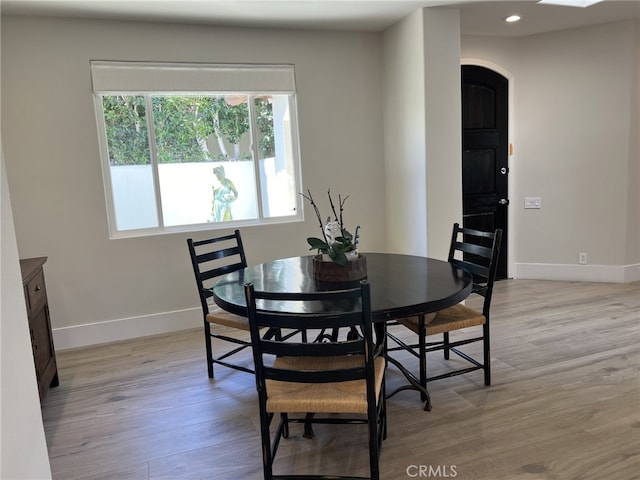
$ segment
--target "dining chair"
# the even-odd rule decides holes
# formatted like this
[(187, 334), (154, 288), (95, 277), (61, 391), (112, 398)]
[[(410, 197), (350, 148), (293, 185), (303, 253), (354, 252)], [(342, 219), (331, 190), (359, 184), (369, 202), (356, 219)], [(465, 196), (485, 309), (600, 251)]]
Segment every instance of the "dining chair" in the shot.
[[(239, 229), (232, 234), (196, 241), (192, 239), (187, 239), (188, 246), (202, 309), (208, 374), (209, 378), (214, 378), (214, 364), (218, 364), (234, 369), (249, 373), (255, 373), (252, 369), (243, 365), (227, 361), (228, 358), (245, 349), (251, 345), (245, 333), (245, 339), (235, 337), (214, 331), (211, 325), (215, 324), (248, 332), (250, 327), (247, 318), (224, 311), (213, 302), (212, 288), (217, 278), (221, 275), (242, 269), (247, 266), (245, 254)], [(232, 344), (224, 353), (216, 356), (213, 352), (213, 344), (214, 338)]]
[[(376, 325), (377, 334), (374, 341), (369, 284), (364, 280), (358, 288), (310, 293), (284, 293), (257, 291), (252, 284), (245, 285), (245, 290), (256, 374), (255, 375), (259, 406), (264, 480), (291, 478), (335, 479), (340, 478), (379, 479), (379, 454), (382, 441), (386, 436), (386, 403), (384, 393), (384, 383), (386, 363), (384, 356), (384, 324)], [(274, 474), (274, 464), (280, 440), (288, 437), (291, 423), (310, 424), (368, 424), (369, 477), (312, 474)], [(332, 336), (321, 336), (321, 342), (308, 342), (292, 336), (278, 335), (274, 332), (294, 331), (302, 327), (309, 331), (338, 328), (349, 331), (355, 326), (362, 335), (336, 338)], [(272, 421), (276, 415), (280, 422), (271, 429)], [(261, 336), (259, 329), (265, 327), (267, 333)], [(311, 305), (323, 306), (314, 310)]]
[[(473, 277), (472, 293), (483, 297), (481, 311), (461, 303), (428, 315), (399, 319), (398, 322), (418, 335), (418, 343), (405, 342), (389, 331), (387, 335), (397, 346), (388, 347), (388, 351), (407, 350), (419, 359), (419, 384), (426, 389), (428, 382), (464, 374), (478, 370), (484, 370), (484, 384), (488, 387), (491, 383), (490, 347), (490, 309), (499, 253), (502, 237), (502, 230), (498, 229), (493, 232), (488, 232), (462, 227), (456, 222), (453, 227), (448, 258), (449, 262), (468, 271)], [(428, 352), (443, 350), (445, 360), (450, 360), (450, 354), (454, 353), (466, 361), (469, 366), (462, 368), (455, 368), (439, 375), (428, 376), (426, 356)], [(476, 342), (482, 342), (482, 359), (461, 350), (461, 347)], [(442, 334), (442, 340), (427, 342), (427, 337)], [(453, 342), (451, 332), (458, 331), (459, 338)], [(481, 327), (481, 333), (469, 327)]]

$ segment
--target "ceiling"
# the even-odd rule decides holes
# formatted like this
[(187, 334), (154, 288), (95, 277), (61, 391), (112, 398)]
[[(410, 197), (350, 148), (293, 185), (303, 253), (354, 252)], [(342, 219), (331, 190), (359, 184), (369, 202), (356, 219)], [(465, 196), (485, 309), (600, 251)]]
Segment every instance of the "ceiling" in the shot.
[[(497, 36), (514, 37), (640, 17), (640, 0), (608, 0), (587, 8), (541, 5), (534, 0), (508, 1), (404, 0), (0, 0), (0, 12), (4, 15), (38, 15), (200, 24), (275, 28), (320, 29), (380, 32), (419, 8), (443, 6), (461, 9), (461, 34), (466, 35)], [(503, 19), (516, 12), (523, 20), (514, 24), (506, 24)]]

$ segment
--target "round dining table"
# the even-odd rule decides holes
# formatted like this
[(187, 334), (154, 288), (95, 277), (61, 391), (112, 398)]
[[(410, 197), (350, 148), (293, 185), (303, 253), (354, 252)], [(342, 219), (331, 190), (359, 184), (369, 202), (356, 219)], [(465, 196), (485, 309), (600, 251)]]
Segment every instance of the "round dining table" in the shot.
[[(367, 274), (366, 279), (370, 284), (373, 322), (381, 322), (433, 312), (452, 306), (462, 301), (472, 292), (472, 276), (466, 271), (447, 262), (430, 258), (400, 254), (380, 253), (366, 253)], [(328, 283), (315, 280), (312, 255), (273, 260), (221, 276), (213, 288), (214, 302), (223, 309), (236, 314), (246, 316), (245, 284), (252, 283), (255, 289), (261, 291), (302, 293), (352, 287), (358, 285), (358, 281), (335, 283)]]
[[(372, 320), (379, 325), (402, 318), (424, 315), (452, 306), (462, 301), (471, 293), (473, 283), (471, 273), (448, 262), (425, 257), (387, 253), (366, 253), (366, 280), (370, 283)], [(250, 283), (259, 291), (303, 293), (358, 287), (359, 281), (332, 283), (318, 281), (314, 276), (313, 255), (274, 260), (247, 267), (238, 271), (222, 275), (212, 289), (215, 303), (224, 310), (247, 317), (244, 285)], [(410, 383), (408, 387), (420, 391), (426, 399), (425, 410), (430, 410), (431, 406), (428, 393), (412, 373), (394, 359), (388, 356), (388, 360), (399, 368)], [(326, 306), (320, 305), (314, 306), (311, 301), (304, 313), (313, 313), (313, 307), (326, 312)], [(280, 309), (278, 305), (269, 305), (268, 310)], [(288, 311), (287, 306), (283, 304), (282, 309)]]

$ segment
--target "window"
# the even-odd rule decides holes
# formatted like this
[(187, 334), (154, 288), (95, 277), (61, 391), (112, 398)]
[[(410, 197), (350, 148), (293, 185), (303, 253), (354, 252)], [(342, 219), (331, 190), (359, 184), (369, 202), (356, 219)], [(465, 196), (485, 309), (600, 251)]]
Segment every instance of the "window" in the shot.
[(91, 68), (111, 237), (122, 237), (301, 220), (298, 148), (294, 74), (292, 66), (167, 64), (124, 62), (91, 62)]

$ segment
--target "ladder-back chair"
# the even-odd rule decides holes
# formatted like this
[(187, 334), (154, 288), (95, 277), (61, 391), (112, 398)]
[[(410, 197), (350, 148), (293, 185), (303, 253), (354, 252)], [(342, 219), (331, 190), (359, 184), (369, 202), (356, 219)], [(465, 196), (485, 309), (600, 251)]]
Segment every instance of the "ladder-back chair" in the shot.
[[(256, 291), (251, 283), (245, 287), (254, 359), (260, 416), (264, 476), (266, 480), (289, 478), (333, 479), (338, 478), (362, 478), (379, 479), (379, 454), (381, 443), (386, 434), (386, 405), (384, 395), (384, 378), (386, 363), (384, 356), (384, 324), (377, 326), (379, 334), (374, 341), (370, 302), (369, 284), (362, 281), (360, 287), (352, 289), (311, 293), (281, 293)], [(347, 424), (368, 424), (369, 475), (365, 477), (326, 475), (316, 472), (311, 475), (274, 474), (274, 461), (281, 438), (288, 438), (290, 423), (303, 423), (307, 427), (309, 423)], [(297, 339), (283, 332), (302, 329), (308, 332), (330, 330), (337, 328), (344, 332), (351, 332), (355, 327), (361, 334), (339, 338), (320, 334), (316, 343)], [(322, 305), (321, 313), (309, 313), (309, 304)], [(276, 427), (270, 428), (273, 418), (280, 418)], [(266, 328), (267, 334), (261, 335), (260, 328)]]
[[(494, 232), (487, 232), (461, 227), (457, 222), (453, 228), (448, 258), (449, 262), (466, 270), (473, 275), (473, 293), (483, 297), (482, 310), (478, 311), (461, 303), (430, 315), (401, 319), (397, 321), (418, 335), (418, 343), (405, 342), (390, 332), (386, 334), (397, 346), (389, 347), (388, 351), (407, 350), (419, 359), (419, 383), (426, 389), (428, 382), (463, 374), (478, 370), (484, 370), (484, 383), (487, 387), (491, 384), (490, 323), (490, 309), (499, 253), (502, 237), (502, 230), (498, 229)], [(446, 360), (450, 360), (450, 352), (454, 353), (468, 362), (468, 367), (455, 369), (436, 376), (427, 376), (427, 352), (442, 350)], [(482, 359), (475, 358), (461, 350), (463, 346), (475, 342), (482, 342)], [(451, 332), (471, 327), (481, 327), (480, 334), (467, 333), (462, 338), (452, 341)], [(442, 340), (427, 342), (427, 337), (442, 334)]]
[[(198, 241), (191, 239), (187, 240), (189, 251), (200, 299), (203, 317), (206, 353), (208, 374), (209, 378), (213, 378), (214, 374), (213, 367), (217, 364), (249, 373), (254, 373), (253, 369), (243, 365), (229, 362), (228, 358), (245, 349), (251, 345), (248, 339), (238, 338), (214, 330), (211, 325), (216, 324), (249, 332), (249, 324), (247, 318), (224, 311), (213, 302), (212, 288), (219, 276), (245, 268), (247, 264), (239, 229), (232, 234)], [(214, 339), (232, 343), (234, 347), (219, 355), (214, 355), (212, 343)]]

